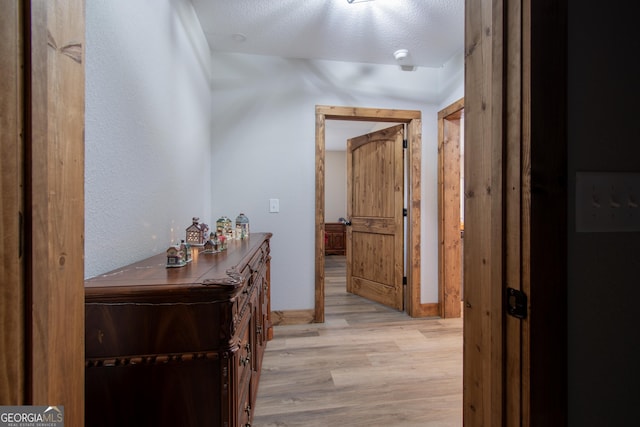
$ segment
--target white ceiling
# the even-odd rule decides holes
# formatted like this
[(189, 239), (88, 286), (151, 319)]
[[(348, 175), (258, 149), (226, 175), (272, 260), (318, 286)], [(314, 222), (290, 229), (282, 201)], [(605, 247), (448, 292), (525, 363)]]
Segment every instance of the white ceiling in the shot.
[[(330, 60), (361, 63), (401, 65), (408, 67), (420, 67), (439, 68), (464, 49), (464, 0), (354, 0), (351, 4), (346, 0), (191, 0), (212, 51), (245, 53), (292, 58)], [(364, 122), (331, 122), (327, 127), (327, 142), (346, 134), (350, 137), (365, 133), (372, 129), (373, 124)], [(400, 49), (408, 49), (409, 55), (401, 62), (395, 61), (394, 52)]]

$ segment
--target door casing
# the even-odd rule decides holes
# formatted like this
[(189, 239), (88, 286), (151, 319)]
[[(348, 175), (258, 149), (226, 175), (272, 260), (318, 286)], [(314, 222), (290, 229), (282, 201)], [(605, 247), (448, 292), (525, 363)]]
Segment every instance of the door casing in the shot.
[(460, 165), (462, 126), (462, 115), (464, 107), (464, 99), (460, 99), (438, 112), (438, 296), (440, 307), (440, 316), (444, 318), (457, 318), (461, 316), (462, 247), (462, 239), (460, 235), (460, 181), (461, 163)]
[(406, 268), (407, 283), (405, 299), (406, 303), (405, 310), (412, 317), (436, 316), (438, 312), (438, 303), (422, 304), (420, 300), (420, 252), (421, 154), (421, 137), (422, 125), (421, 112), (416, 110), (401, 110), (317, 105), (315, 110), (316, 118), (316, 161), (316, 198), (315, 221), (315, 295), (314, 322), (320, 323), (324, 322), (324, 297), (325, 293), (324, 272), (325, 259), (324, 254), (325, 184), (325, 128), (327, 120), (343, 120), (398, 123), (405, 123), (407, 127), (407, 189), (407, 193)]

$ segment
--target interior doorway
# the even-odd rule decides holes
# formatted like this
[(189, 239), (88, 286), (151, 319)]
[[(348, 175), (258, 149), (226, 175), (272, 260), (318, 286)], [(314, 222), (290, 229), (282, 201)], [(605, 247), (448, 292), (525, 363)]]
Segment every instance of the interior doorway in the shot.
[(325, 128), (327, 120), (343, 120), (398, 123), (406, 123), (407, 133), (407, 149), (406, 153), (408, 173), (407, 180), (407, 231), (406, 275), (407, 279), (406, 294), (406, 312), (413, 317), (433, 316), (438, 314), (438, 304), (420, 304), (420, 230), (421, 132), (421, 112), (414, 110), (392, 110), (352, 107), (324, 106), (316, 106), (316, 199), (315, 222), (315, 297), (314, 322), (324, 322), (324, 278), (325, 256), (324, 252), (325, 190)]

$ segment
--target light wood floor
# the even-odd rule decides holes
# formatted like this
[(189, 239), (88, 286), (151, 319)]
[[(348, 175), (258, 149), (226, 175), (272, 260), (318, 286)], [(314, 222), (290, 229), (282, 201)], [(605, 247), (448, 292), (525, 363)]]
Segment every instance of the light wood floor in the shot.
[(345, 289), (345, 258), (340, 256), (327, 256), (326, 261), (325, 286), (325, 324), (275, 326), (274, 339), (268, 343), (264, 357), (253, 423), (253, 427), (324, 426), (385, 426), (420, 426), (457, 427), (462, 425), (462, 319), (413, 319), (405, 314), (347, 293)]

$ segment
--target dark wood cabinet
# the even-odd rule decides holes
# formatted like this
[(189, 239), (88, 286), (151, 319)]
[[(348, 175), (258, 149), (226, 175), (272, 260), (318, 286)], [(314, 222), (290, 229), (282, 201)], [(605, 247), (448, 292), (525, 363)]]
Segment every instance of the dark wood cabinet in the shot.
[(87, 426), (214, 426), (233, 427), (250, 425), (257, 394), (263, 355), (267, 342), (272, 336), (270, 309), (270, 233), (252, 233), (249, 239), (230, 242), (226, 251), (214, 254), (203, 253), (194, 247), (192, 262), (181, 268), (166, 268), (166, 255), (162, 254), (86, 281), (85, 286), (85, 413)]
[(325, 255), (346, 255), (346, 228), (344, 224), (340, 223), (325, 223)]

